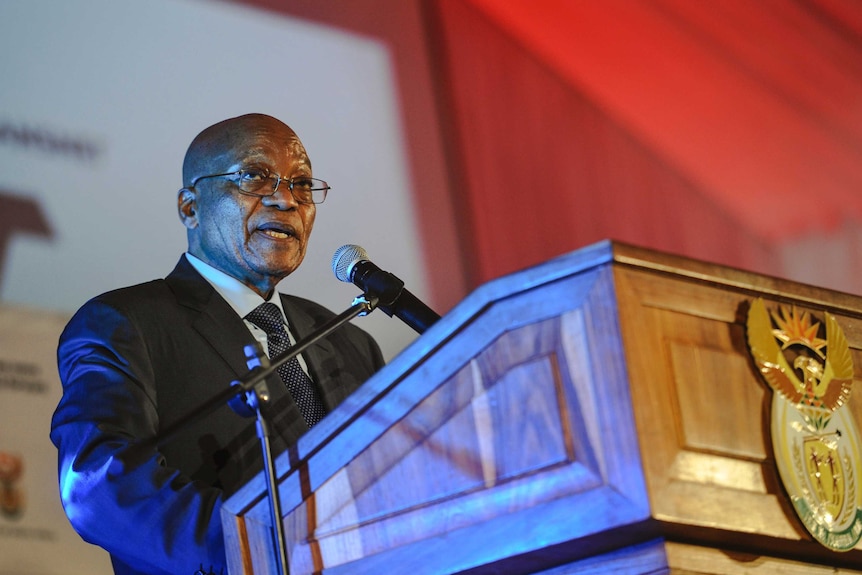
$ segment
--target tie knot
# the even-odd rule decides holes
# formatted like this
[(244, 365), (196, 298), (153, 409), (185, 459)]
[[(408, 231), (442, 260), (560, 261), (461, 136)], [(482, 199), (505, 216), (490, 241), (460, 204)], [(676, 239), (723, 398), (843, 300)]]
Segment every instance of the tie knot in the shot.
[(275, 334), (280, 334), (284, 332), (284, 323), (282, 314), (278, 306), (270, 302), (266, 302), (253, 309), (246, 317), (246, 319), (265, 331), (268, 335)]

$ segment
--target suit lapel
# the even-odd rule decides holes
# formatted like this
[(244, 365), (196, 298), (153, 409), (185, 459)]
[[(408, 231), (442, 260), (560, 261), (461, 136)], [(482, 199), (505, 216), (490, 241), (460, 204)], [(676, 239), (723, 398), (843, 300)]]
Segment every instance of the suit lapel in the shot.
[(166, 282), (174, 294), (179, 304), (197, 312), (192, 322), (192, 326), (214, 349), (226, 362), (238, 377), (248, 372), (243, 347), (255, 342), (244, 323), (229, 305), (214, 289), (191, 265), (183, 255), (176, 267), (166, 278)]

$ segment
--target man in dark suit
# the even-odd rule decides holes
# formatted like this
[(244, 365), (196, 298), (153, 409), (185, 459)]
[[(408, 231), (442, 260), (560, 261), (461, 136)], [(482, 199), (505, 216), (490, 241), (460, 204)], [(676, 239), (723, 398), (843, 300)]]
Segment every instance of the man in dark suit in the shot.
[[(64, 393), (53, 419), (51, 437), (59, 452), (61, 498), (71, 523), (84, 539), (110, 551), (116, 574), (192, 574), (198, 569), (226, 574), (225, 553), (219, 510), (223, 500), (260, 471), (262, 458), (252, 419), (242, 419), (225, 407), (187, 427), (165, 447), (129, 462), (125, 449), (141, 440), (151, 438), (247, 371), (243, 347), (258, 340), (267, 347), (288, 338), (301, 339), (335, 316), (330, 311), (308, 300), (276, 293), (275, 286), (302, 263), (317, 210), (329, 187), (312, 176), (311, 163), (295, 132), (273, 117), (255, 114), (226, 120), (202, 131), (190, 145), (183, 164), (184, 187), (178, 192), (178, 216), (187, 229), (188, 250), (167, 278), (103, 294), (84, 305), (69, 323), (60, 339), (58, 362)], [(378, 345), (361, 329), (348, 324), (301, 354), (299, 363), (279, 370), (286, 386), (270, 386), (274, 449), (284, 450), (384, 364)], [(259, 319), (265, 309), (278, 326)]]

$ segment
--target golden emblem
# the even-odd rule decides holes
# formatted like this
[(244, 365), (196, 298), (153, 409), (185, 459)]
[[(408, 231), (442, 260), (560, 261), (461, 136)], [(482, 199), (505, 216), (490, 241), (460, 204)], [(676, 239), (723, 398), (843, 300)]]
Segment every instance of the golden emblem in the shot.
[(839, 551), (851, 550), (862, 537), (862, 502), (856, 480), (860, 473), (860, 441), (849, 409), (842, 409), (850, 396), (854, 372), (848, 341), (833, 315), (825, 313), (825, 339), (821, 338), (821, 323), (812, 320), (810, 312), (781, 306), (779, 312), (768, 312), (762, 298), (752, 303), (747, 320), (748, 348), (764, 380), (773, 390), (771, 430), (773, 449), (781, 479), (802, 522), (814, 538), (828, 548)]

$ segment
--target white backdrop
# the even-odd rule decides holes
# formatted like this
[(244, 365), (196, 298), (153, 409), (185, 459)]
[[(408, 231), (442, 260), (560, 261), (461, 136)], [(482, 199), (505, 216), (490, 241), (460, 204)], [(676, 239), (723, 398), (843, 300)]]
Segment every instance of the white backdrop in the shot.
[[(364, 246), (378, 265), (397, 274), (418, 297), (427, 300), (397, 97), (388, 51), (376, 41), (309, 23), (225, 3), (203, 0), (2, 0), (0, 14), (0, 197), (32, 198), (40, 205), (52, 236), (17, 234), (12, 237), (0, 275), (0, 302), (12, 309), (30, 308), (51, 318), (67, 317), (87, 299), (105, 290), (166, 276), (185, 248), (185, 234), (175, 212), (176, 192), (181, 185), (181, 161), (187, 145), (200, 130), (217, 121), (247, 112), (262, 112), (281, 118), (296, 130), (308, 149), (316, 174), (334, 187), (326, 203), (320, 207), (305, 264), (279, 288), (314, 299), (337, 311), (348, 308), (359, 289), (335, 280), (330, 268), (332, 253), (345, 242)], [(50, 413), (60, 391), (56, 388), (33, 409), (19, 392), (3, 394), (4, 411), (0, 425), (0, 453), (22, 453), (26, 460), (39, 463), (27, 471), (30, 501), (43, 501), (57, 512), (55, 454), (47, 440)], [(53, 550), (40, 557), (21, 547), (21, 522), (44, 522), (32, 504), (21, 518), (0, 517), (0, 573), (98, 573), (86, 544), (77, 544), (78, 555), (61, 545), (73, 534), (67, 524), (58, 525)], [(398, 320), (377, 312), (353, 321), (372, 332), (390, 359), (416, 336)], [(60, 325), (53, 325), (37, 337), (52, 360)], [(39, 438), (34, 444), (22, 444), (23, 423), (4, 414), (11, 410), (26, 419), (26, 436)], [(18, 327), (7, 322), (3, 342), (18, 338)]]
[[(187, 145), (200, 130), (217, 121), (247, 112), (270, 113), (294, 127), (307, 147), (317, 175), (334, 186), (326, 203), (320, 207), (306, 263), (279, 288), (313, 298), (337, 311), (348, 308), (359, 289), (335, 280), (329, 265), (333, 252), (346, 242), (363, 245), (377, 264), (397, 274), (420, 299), (426, 291), (410, 193), (410, 183), (389, 54), (375, 41), (311, 24), (226, 3), (202, 0), (82, 0), (63, 2), (44, 0), (5, 0), (0, 7), (0, 125), (46, 133), (56, 138), (83, 143), (96, 152), (93, 159), (23, 144), (9, 137), (0, 139), (0, 190), (40, 200), (54, 239), (18, 235), (12, 242), (2, 274), (0, 300), (70, 312), (101, 291), (167, 275), (185, 247), (185, 235), (175, 212), (176, 192), (181, 185), (181, 161)], [(409, 329), (379, 312), (356, 321), (374, 333), (390, 358), (414, 337)]]

